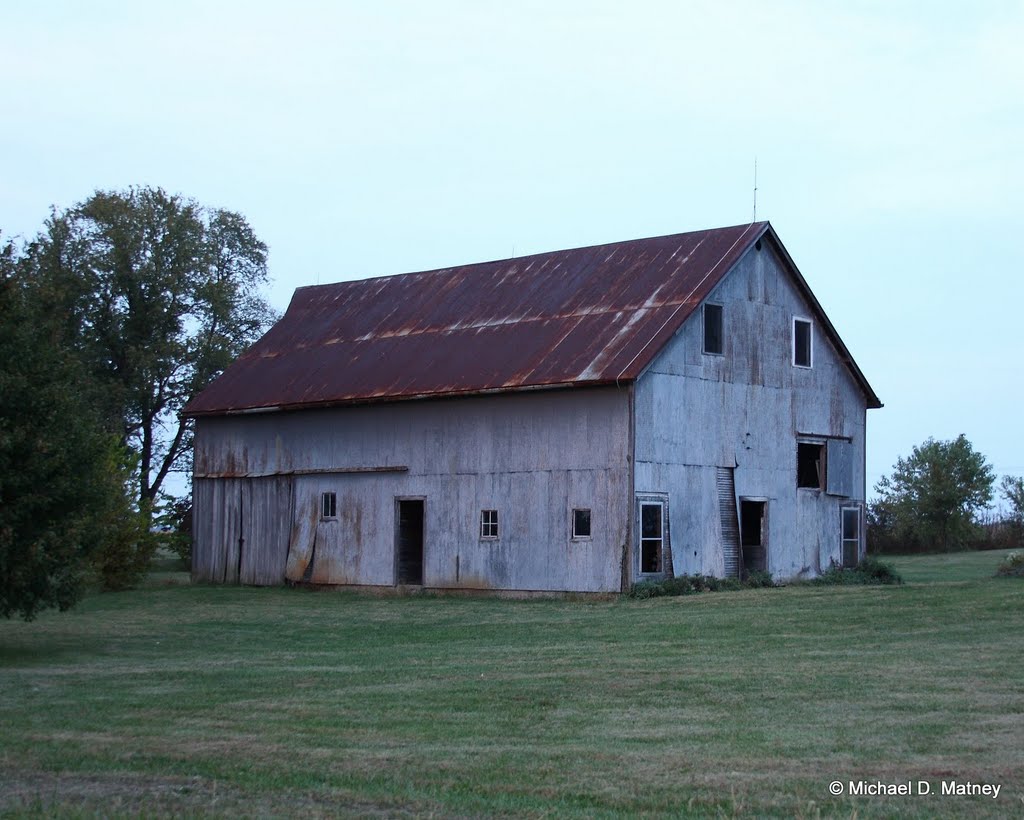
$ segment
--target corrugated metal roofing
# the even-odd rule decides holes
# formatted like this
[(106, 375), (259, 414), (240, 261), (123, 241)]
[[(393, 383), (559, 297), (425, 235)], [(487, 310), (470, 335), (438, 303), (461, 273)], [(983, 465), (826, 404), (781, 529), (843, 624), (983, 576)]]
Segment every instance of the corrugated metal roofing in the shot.
[(604, 384), (634, 380), (749, 246), (771, 229), (766, 222), (746, 225), (602, 245), (429, 271), (297, 289), (283, 318), (186, 407), (186, 414), (195, 415), (560, 386)]

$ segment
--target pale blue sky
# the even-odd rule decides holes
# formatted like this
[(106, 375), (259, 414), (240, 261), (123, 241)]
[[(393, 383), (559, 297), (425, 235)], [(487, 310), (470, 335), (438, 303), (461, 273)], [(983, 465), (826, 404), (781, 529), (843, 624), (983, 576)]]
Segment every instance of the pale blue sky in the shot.
[(886, 407), (869, 413), (869, 487), (922, 439), (966, 434), (1001, 473), (1024, 474), (1022, 354), (1024, 151), (1024, 2), (443, 2), (416, 3), (6, 2), (1, 5), (0, 231), (31, 236), (53, 206), (68, 207), (98, 189), (149, 184), (243, 213), (270, 247), (271, 301), (283, 311), (294, 287), (740, 223), (751, 221), (754, 156), (758, 162), (758, 218), (770, 219)]

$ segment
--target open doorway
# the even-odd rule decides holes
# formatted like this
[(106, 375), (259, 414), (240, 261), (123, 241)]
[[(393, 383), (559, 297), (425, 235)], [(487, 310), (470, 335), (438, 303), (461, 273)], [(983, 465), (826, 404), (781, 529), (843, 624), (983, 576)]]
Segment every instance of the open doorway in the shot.
[(743, 564), (742, 573), (744, 577), (755, 571), (760, 572), (767, 571), (767, 532), (766, 523), (767, 501), (763, 499), (740, 498), (740, 521), (742, 560)]
[(396, 507), (396, 583), (400, 585), (422, 585), (423, 581), (424, 519), (424, 501), (420, 499), (397, 499)]

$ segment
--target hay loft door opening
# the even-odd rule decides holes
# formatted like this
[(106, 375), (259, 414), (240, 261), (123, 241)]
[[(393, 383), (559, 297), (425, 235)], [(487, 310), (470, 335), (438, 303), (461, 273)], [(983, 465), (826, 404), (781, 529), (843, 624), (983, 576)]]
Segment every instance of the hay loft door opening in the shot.
[(422, 585), (423, 581), (424, 517), (424, 499), (397, 499), (396, 504), (396, 583), (400, 585)]
[(744, 578), (750, 573), (756, 571), (762, 572), (768, 569), (767, 553), (766, 520), (767, 500), (740, 498), (740, 522), (743, 568)]

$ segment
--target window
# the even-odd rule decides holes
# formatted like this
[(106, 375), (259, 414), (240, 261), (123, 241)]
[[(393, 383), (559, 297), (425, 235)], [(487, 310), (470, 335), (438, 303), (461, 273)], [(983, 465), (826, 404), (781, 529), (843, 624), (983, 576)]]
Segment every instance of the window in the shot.
[(842, 519), (842, 562), (844, 567), (855, 567), (859, 561), (860, 553), (860, 507), (845, 507), (841, 509)]
[(481, 510), (480, 527), (480, 539), (492, 540), (497, 539), (499, 534), (498, 525), (498, 514), (497, 510), (489, 509)]
[(591, 539), (591, 509), (572, 509), (572, 539)]
[(826, 485), (826, 445), (822, 442), (804, 442), (797, 443), (797, 487), (822, 490)]
[(645, 502), (640, 504), (640, 527), (641, 531), (640, 548), (640, 572), (645, 574), (662, 573), (664, 545), (663, 504), (659, 502)]
[(703, 347), (703, 352), (707, 354), (724, 354), (723, 323), (723, 306), (719, 304), (706, 303), (703, 309), (704, 338)]
[(812, 322), (806, 319), (794, 318), (793, 325), (793, 365), (799, 367), (812, 368)]
[(337, 514), (336, 493), (332, 492), (323, 492), (321, 500), (321, 517), (324, 519), (331, 519), (336, 518)]

